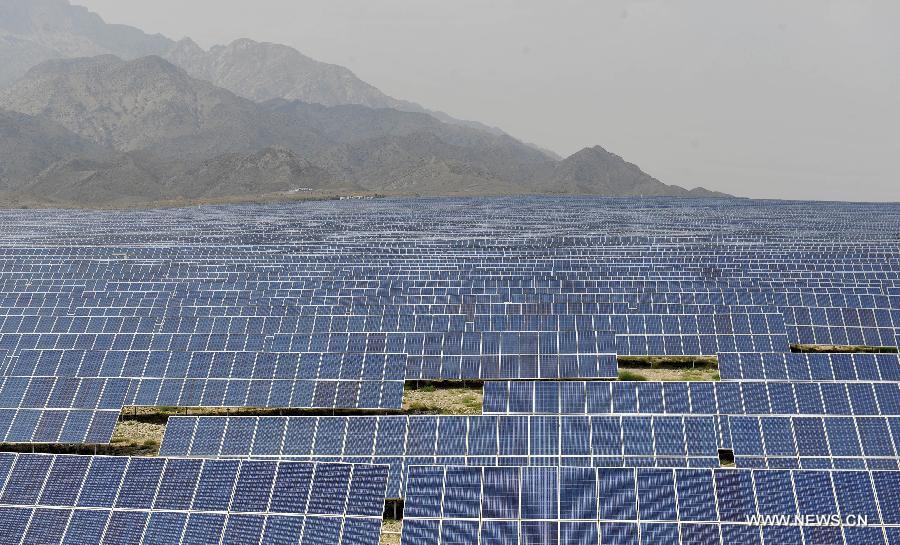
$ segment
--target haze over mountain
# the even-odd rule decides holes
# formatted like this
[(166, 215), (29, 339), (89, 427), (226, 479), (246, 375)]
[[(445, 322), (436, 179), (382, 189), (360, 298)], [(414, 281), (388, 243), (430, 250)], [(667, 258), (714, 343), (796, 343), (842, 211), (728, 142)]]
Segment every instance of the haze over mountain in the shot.
[(704, 190), (693, 191), (663, 184), (626, 161), (596, 146), (562, 160), (494, 129), (431, 112), (415, 104), (389, 97), (342, 67), (320, 63), (288, 47), (243, 40), (205, 52), (187, 39), (177, 43), (133, 29), (103, 23), (97, 16), (60, 0), (0, 0), (0, 14), (11, 18), (0, 23), (0, 59), (27, 48), (34, 53), (29, 62), (48, 56), (0, 92), (0, 184), (6, 198), (50, 203), (87, 205), (132, 204), (181, 199), (214, 199), (312, 193), (320, 194), (469, 195), (534, 193), (564, 193), (618, 195), (720, 196)]

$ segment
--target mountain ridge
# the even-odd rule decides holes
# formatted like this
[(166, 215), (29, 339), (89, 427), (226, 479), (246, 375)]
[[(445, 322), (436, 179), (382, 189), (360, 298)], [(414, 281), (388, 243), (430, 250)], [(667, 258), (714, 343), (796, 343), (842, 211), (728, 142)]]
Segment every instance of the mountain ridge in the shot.
[[(167, 200), (252, 198), (261, 195), (331, 194), (448, 195), (568, 194), (635, 196), (725, 197), (721, 193), (666, 185), (620, 157), (596, 146), (562, 158), (481, 124), (449, 120), (414, 103), (391, 98), (342, 67), (316, 61), (289, 47), (243, 39), (205, 51), (190, 40), (176, 42), (131, 28), (107, 25), (96, 15), (58, 0), (0, 0), (0, 12), (16, 16), (0, 23), (0, 60), (7, 45), (17, 49), (42, 48), (26, 64), (52, 51), (53, 58), (37, 63), (0, 92), (0, 196), (83, 205), (133, 204)], [(67, 13), (46, 15), (50, 29), (65, 28), (56, 41), (42, 32), (28, 36), (45, 13), (55, 10)], [(102, 54), (68, 59), (59, 50), (76, 51), (80, 48)], [(87, 34), (66, 48), (59, 45), (80, 32)], [(118, 46), (126, 52), (122, 57), (105, 51)], [(128, 57), (151, 49), (153, 54)]]

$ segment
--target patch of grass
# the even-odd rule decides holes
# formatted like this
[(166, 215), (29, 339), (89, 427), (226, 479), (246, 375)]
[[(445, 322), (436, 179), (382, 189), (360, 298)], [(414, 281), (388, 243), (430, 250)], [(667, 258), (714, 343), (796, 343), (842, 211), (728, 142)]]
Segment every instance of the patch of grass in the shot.
[(400, 545), (400, 534), (402, 527), (402, 522), (397, 520), (385, 519), (383, 522), (380, 545)]
[(617, 359), (620, 366), (639, 368), (664, 369), (693, 368), (718, 368), (718, 360), (716, 356), (619, 356)]
[(477, 415), (482, 413), (483, 399), (482, 385), (472, 386), (456, 383), (437, 383), (435, 384), (427, 384), (419, 388), (407, 387), (404, 392), (403, 412), (411, 414)]
[(876, 346), (842, 345), (820, 345), (798, 344), (796, 345), (791, 345), (791, 351), (798, 353), (898, 353), (898, 348), (889, 346), (882, 347)]
[(719, 371), (707, 368), (697, 368), (695, 369), (690, 369), (684, 370), (681, 374), (681, 381), (718, 381), (720, 377)]
[(643, 375), (632, 371), (626, 370), (620, 370), (618, 374), (618, 381), (645, 381), (648, 379)]

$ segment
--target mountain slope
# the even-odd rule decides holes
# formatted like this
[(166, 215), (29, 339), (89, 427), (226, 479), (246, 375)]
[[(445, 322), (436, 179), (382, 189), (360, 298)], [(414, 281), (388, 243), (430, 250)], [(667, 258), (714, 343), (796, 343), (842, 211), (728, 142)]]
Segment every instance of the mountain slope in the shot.
[(158, 35), (152, 36), (132, 27), (105, 23), (99, 16), (82, 7), (70, 5), (67, 0), (0, 0), (0, 88), (12, 82), (38, 63), (51, 59), (112, 54), (129, 59), (154, 54), (162, 54), (173, 46), (173, 41)]
[(183, 68), (193, 76), (213, 83), (246, 98), (259, 102), (275, 99), (295, 100), (328, 106), (347, 105), (359, 105), (377, 109), (388, 108), (401, 111), (427, 114), (440, 121), (500, 135), (506, 134), (501, 130), (475, 121), (459, 120), (443, 112), (429, 110), (415, 103), (391, 97), (359, 78), (350, 70), (341, 66), (317, 61), (288, 46), (243, 39), (205, 51), (190, 39), (182, 39), (164, 56), (167, 60)]
[(327, 193), (352, 193), (360, 190), (355, 186), (338, 182), (330, 174), (302, 159), (290, 151), (271, 148), (248, 154), (229, 153), (214, 157), (193, 166), (165, 162), (154, 156), (138, 152), (118, 155), (106, 161), (74, 160), (58, 163), (40, 174), (18, 194), (31, 200), (58, 204), (95, 205), (125, 205), (165, 201), (208, 200), (235, 198), (249, 198), (265, 195), (301, 193), (305, 191), (318, 191)]
[(94, 158), (101, 158), (109, 154), (93, 143), (82, 138), (56, 123), (48, 120), (34, 117), (15, 112), (0, 110), (0, 191), (14, 190), (20, 188), (24, 182), (59, 161), (81, 157)]
[(299, 142), (311, 145), (319, 140), (313, 136), (305, 134), (300, 127), (293, 127), (289, 136), (273, 131), (274, 122), (266, 117), (256, 104), (210, 84), (190, 77), (184, 71), (157, 57), (146, 57), (127, 62), (112, 56), (49, 61), (31, 70), (22, 80), (0, 93), (0, 107), (32, 115), (41, 115), (98, 144), (122, 151), (147, 150), (170, 158), (183, 159), (206, 158), (223, 153), (242, 151), (255, 151), (263, 147), (287, 142), (293, 145)]
[[(546, 180), (539, 180), (539, 184), (545, 184), (544, 189), (553, 193), (574, 194), (589, 194), (611, 196), (689, 196), (706, 197), (727, 196), (700, 188), (691, 191), (676, 185), (667, 185), (647, 174), (636, 165), (629, 162), (599, 146), (582, 149), (557, 164), (550, 171), (544, 174)], [(541, 190), (540, 186), (533, 189)]]
[[(325, 106), (281, 99), (257, 103), (193, 77), (160, 57), (153, 56), (127, 61), (108, 55), (98, 57), (47, 61), (31, 70), (22, 80), (0, 93), (0, 107), (25, 115), (10, 116), (8, 137), (0, 142), (0, 160), (7, 159), (6, 187), (57, 202), (108, 203), (262, 195), (311, 188), (318, 191), (355, 192), (361, 188), (376, 193), (431, 195), (549, 193), (700, 196), (705, 194), (663, 184), (603, 148), (588, 148), (560, 162), (510, 137), (441, 122), (430, 115), (354, 105)], [(15, 136), (24, 131), (30, 138)]]
[(247, 154), (225, 154), (206, 161), (167, 181), (167, 194), (187, 198), (216, 198), (240, 195), (268, 194), (282, 192), (300, 192), (316, 190), (332, 190), (340, 187), (352, 191), (360, 189), (354, 185), (341, 183), (325, 170), (314, 165), (289, 150), (274, 148), (268, 148), (258, 152)]

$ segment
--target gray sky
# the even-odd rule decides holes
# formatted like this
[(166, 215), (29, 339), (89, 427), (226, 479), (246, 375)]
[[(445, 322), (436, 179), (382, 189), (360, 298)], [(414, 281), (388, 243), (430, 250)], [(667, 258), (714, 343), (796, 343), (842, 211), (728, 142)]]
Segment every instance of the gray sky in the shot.
[(516, 136), (566, 155), (598, 143), (667, 183), (708, 188), (754, 197), (900, 201), (900, 2), (893, 0), (253, 0), (71, 0), (95, 10), (109, 22), (129, 24), (174, 38), (189, 36), (205, 47), (243, 37), (288, 44), (319, 60), (344, 65), (386, 93), (464, 118), (498, 126)]

